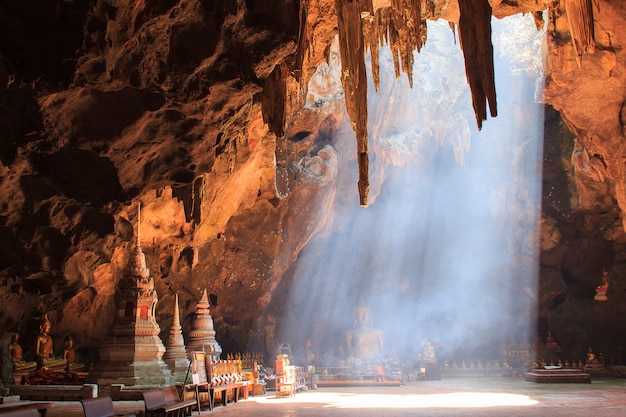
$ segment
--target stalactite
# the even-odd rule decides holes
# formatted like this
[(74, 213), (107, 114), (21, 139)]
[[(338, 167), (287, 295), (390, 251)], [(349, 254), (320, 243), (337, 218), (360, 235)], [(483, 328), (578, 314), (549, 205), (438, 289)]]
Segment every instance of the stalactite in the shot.
[(192, 217), (194, 201), (193, 192), (193, 184), (189, 183), (181, 186), (172, 186), (172, 196), (176, 198), (180, 202), (182, 200), (185, 214), (185, 218), (187, 222), (191, 221)]
[[(370, 53), (375, 89), (379, 90), (380, 76), (378, 47), (388, 44), (392, 52), (396, 77), (400, 77), (402, 72), (407, 74), (410, 86), (412, 86), (413, 53), (421, 50), (426, 41), (426, 17), (434, 17), (435, 12), (434, 5), (424, 0), (390, 0), (385, 6), (373, 7), (373, 0), (336, 0), (340, 49), (343, 69), (342, 80), (345, 94), (347, 111), (356, 134), (359, 171), (359, 192), (361, 205), (367, 206), (369, 193), (367, 111), (367, 82), (364, 61), (366, 48)], [(459, 0), (459, 42), (464, 54), (467, 80), (471, 91), (474, 110), (479, 131), (482, 127), (482, 122), (487, 119), (487, 104), (492, 117), (497, 117), (497, 106), (494, 74), (493, 47), (491, 41), (491, 26), (492, 10), (488, 0)], [(581, 2), (591, 0), (568, 0)]]
[(287, 70), (284, 63), (275, 66), (272, 72), (264, 81), (264, 92), (262, 99), (263, 118), (270, 128), (270, 130), (280, 137), (284, 136), (285, 120), (285, 102), (287, 98), (287, 90), (286, 86)]
[(172, 186), (172, 196), (178, 200), (183, 202), (183, 205), (185, 214), (186, 222), (193, 220), (198, 224), (201, 222), (201, 210), (203, 177), (198, 177), (191, 183), (180, 186)]
[(422, 17), (422, 0), (392, 0), (390, 7), (383, 7), (373, 12), (371, 1), (365, 1), (363, 13), (365, 17), (363, 20), (364, 36), (367, 48), (370, 52), (372, 60), (371, 68), (376, 89), (379, 89), (379, 73), (378, 48), (387, 43), (392, 52), (396, 77), (400, 77), (401, 73), (407, 74), (410, 86), (412, 87), (413, 52), (421, 50), (426, 40), (426, 21)]
[[(307, 20), (309, 1), (307, 0), (302, 0), (300, 3), (299, 24), (299, 28), (297, 53), (294, 73), (296, 78), (299, 83), (302, 79), (302, 72), (305, 55), (308, 51), (310, 46), (310, 40), (309, 27), (307, 24)], [(306, 77), (306, 81), (308, 81), (308, 77)]]
[(357, 139), (357, 156), (359, 167), (359, 185), (360, 205), (367, 206), (369, 189), (369, 168), (367, 118), (367, 82), (365, 66), (365, 47), (369, 49), (372, 59), (372, 71), (375, 85), (378, 90), (380, 80), (379, 73), (378, 48), (385, 43), (389, 44), (394, 56), (394, 64), (397, 78), (403, 72), (407, 74), (411, 88), (412, 86), (413, 50), (420, 50), (426, 39), (426, 25), (421, 16), (421, 0), (392, 0), (391, 7), (384, 7), (374, 10), (372, 0), (336, 0), (341, 57), (343, 70), (342, 79), (346, 100), (346, 105)]
[(459, 0), (460, 17), (459, 22), (459, 39), (465, 61), (466, 75), (472, 96), (473, 105), (479, 130), (482, 128), (482, 123), (487, 117), (487, 100), (489, 104), (491, 117), (497, 116), (495, 83), (494, 76), (493, 47), (491, 41), (491, 24), (492, 10), (488, 0)]
[(365, 52), (363, 32), (361, 21), (361, 9), (359, 0), (336, 0), (338, 20), (340, 54), (342, 63), (342, 83), (344, 90), (347, 111), (356, 134), (357, 148), (357, 155), (359, 174), (358, 187), (361, 205), (368, 206), (369, 182), (369, 167), (367, 121), (368, 116), (367, 101), (367, 82), (365, 64)]
[(593, 53), (595, 49), (593, 7), (592, 0), (564, 0), (569, 28), (571, 34), (573, 46), (575, 50), (577, 63), (580, 68), (582, 53)]

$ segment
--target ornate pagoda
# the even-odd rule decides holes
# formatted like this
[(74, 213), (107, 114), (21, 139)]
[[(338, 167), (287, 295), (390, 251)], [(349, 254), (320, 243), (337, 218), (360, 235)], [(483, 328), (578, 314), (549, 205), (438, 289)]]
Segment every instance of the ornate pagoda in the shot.
[(173, 382), (172, 373), (163, 359), (165, 348), (159, 336), (160, 328), (155, 318), (155, 312), (158, 299), (153, 280), (146, 265), (145, 256), (140, 246), (140, 212), (139, 210), (136, 245), (131, 253), (115, 294), (116, 314), (105, 341), (99, 348), (99, 359), (85, 381), (105, 385), (115, 384), (134, 385), (165, 385)]
[(214, 323), (209, 310), (210, 305), (206, 289), (205, 289), (200, 300), (196, 305), (196, 311), (191, 330), (189, 334), (187, 349), (188, 352), (197, 351), (205, 352), (207, 356), (213, 361), (220, 360), (222, 349), (215, 337)]

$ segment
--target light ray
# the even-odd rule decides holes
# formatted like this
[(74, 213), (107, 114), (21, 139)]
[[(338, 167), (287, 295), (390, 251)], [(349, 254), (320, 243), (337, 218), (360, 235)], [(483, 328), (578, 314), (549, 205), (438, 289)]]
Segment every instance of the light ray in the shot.
[(375, 326), (385, 332), (387, 355), (414, 361), (425, 338), (436, 344), (439, 360), (498, 359), (504, 343), (512, 337), (534, 340), (534, 309), (537, 273), (543, 138), (543, 106), (536, 101), (543, 77), (543, 60), (525, 61), (536, 54), (527, 48), (541, 48), (544, 33), (536, 31), (531, 15), (494, 20), (496, 80), (499, 114), (485, 123), (481, 132), (476, 129), (470, 94), (465, 79), (462, 54), (446, 22), (429, 22), (427, 45), (415, 57), (413, 88), (409, 88), (406, 79), (395, 79), (392, 56), (387, 48), (380, 51), (381, 87), (378, 93), (370, 84), (370, 135), (373, 150), (370, 168), (372, 204), (367, 208), (357, 207), (354, 186), (356, 180), (354, 134), (347, 122), (339, 127), (333, 145), (339, 157), (338, 191), (333, 212), (329, 214), (332, 233), (311, 242), (300, 255), (291, 291), (289, 321), (279, 329), (280, 343), (290, 343), (295, 353), (310, 339), (319, 361), (341, 361), (337, 349), (342, 331), (351, 327), (351, 313), (362, 293), (372, 310)]

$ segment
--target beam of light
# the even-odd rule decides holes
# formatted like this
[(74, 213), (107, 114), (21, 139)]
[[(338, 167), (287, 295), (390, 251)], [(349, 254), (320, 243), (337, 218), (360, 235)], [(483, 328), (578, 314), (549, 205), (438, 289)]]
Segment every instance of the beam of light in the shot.
[(484, 408), (511, 406), (529, 406), (538, 404), (538, 402), (525, 395), (493, 392), (456, 392), (433, 394), (351, 394), (332, 392), (311, 392), (286, 398), (278, 398), (270, 396), (256, 397), (251, 397), (247, 400), (263, 404), (285, 404), (302, 403), (319, 405), (325, 408), (358, 409), (417, 409)]
[(335, 203), (328, 217), (328, 232), (311, 242), (299, 256), (284, 316), (289, 318), (279, 326), (277, 343), (291, 343), (298, 363), (306, 339), (311, 340), (318, 363), (341, 362), (338, 346), (343, 331), (352, 327), (351, 314), (362, 293), (370, 308), (376, 327), (384, 331), (387, 355), (416, 359), (422, 338), (435, 342), (440, 360), (501, 359), (501, 347), (512, 339), (533, 341), (534, 337), (543, 139), (543, 106), (537, 102), (543, 78), (542, 32), (536, 31), (531, 15), (521, 15), (493, 21), (498, 116), (485, 122), (481, 132), (477, 131), (464, 69), (462, 53), (446, 21), (428, 22), (428, 42), (415, 59), (413, 89), (409, 88), (406, 78), (395, 79), (389, 48), (381, 48), (381, 91), (375, 92), (372, 81), (369, 86), (372, 203), (368, 208), (357, 207), (354, 135), (346, 118), (337, 128), (332, 143), (339, 159)]

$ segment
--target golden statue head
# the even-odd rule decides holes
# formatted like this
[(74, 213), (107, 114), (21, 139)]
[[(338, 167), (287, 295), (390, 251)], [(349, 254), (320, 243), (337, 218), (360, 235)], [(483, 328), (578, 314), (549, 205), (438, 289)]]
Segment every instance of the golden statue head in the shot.
[(369, 309), (365, 303), (361, 295), (360, 300), (353, 313), (353, 319), (354, 327), (359, 328), (365, 328), (370, 327), (371, 323), (371, 318)]
[(39, 327), (41, 335), (42, 334), (48, 334), (50, 330), (51, 326), (51, 324), (47, 316), (47, 314), (43, 314), (41, 321), (40, 327)]

